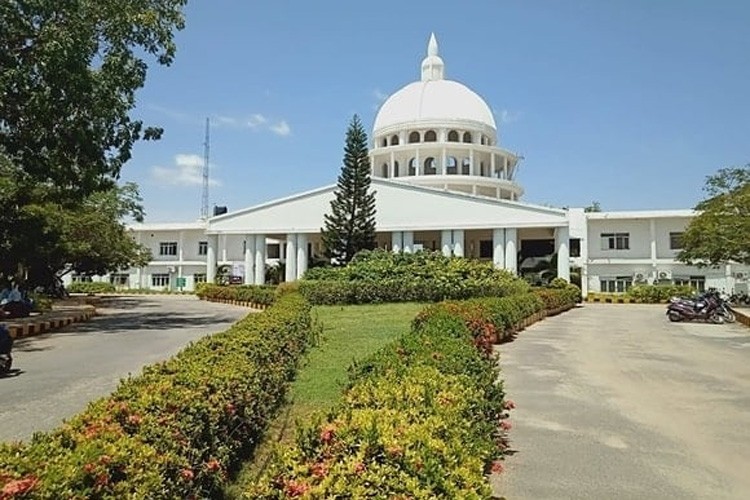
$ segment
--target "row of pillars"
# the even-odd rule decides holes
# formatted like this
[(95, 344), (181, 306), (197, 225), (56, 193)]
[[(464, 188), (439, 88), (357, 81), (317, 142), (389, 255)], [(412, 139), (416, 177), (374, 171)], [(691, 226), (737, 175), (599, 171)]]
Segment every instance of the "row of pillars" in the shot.
[[(517, 263), (518, 237), (516, 228), (495, 228), (492, 233), (493, 249), (493, 265), (497, 268), (503, 268), (515, 274), (517, 273)], [(247, 235), (244, 258), (245, 270), (245, 284), (261, 284), (265, 283), (266, 235)], [(285, 281), (294, 281), (301, 278), (307, 270), (308, 260), (308, 235), (300, 233), (287, 234), (285, 259), (286, 263)], [(570, 281), (569, 255), (569, 227), (557, 227), (555, 231), (555, 246), (558, 257), (558, 276)], [(444, 255), (464, 257), (465, 230), (441, 230), (441, 250)], [(392, 233), (391, 240), (392, 251), (410, 253), (414, 251), (414, 233), (410, 231), (397, 231)], [(217, 261), (217, 235), (209, 235), (207, 254), (207, 279), (209, 283), (215, 282)]]

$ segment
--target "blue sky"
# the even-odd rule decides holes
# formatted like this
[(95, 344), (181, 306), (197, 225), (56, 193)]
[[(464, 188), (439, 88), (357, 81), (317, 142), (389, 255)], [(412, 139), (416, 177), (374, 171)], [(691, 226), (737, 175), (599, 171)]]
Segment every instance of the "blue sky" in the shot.
[(418, 77), (430, 32), (436, 32), (448, 78), (460, 81), (479, 93), (496, 113), (501, 146), (524, 155), (517, 180), (525, 187), (527, 202), (561, 206), (584, 206), (597, 199), (605, 210), (692, 207), (701, 197), (704, 178), (722, 166), (750, 163), (750, 39), (747, 35), (750, 2), (739, 0), (584, 0), (382, 1), (377, 2), (192, 0), (186, 10), (186, 29), (177, 34), (178, 54), (171, 68), (152, 66), (134, 115), (166, 130), (161, 141), (140, 143), (123, 171), (123, 180), (139, 182), (149, 221), (194, 221), (200, 213), (200, 173), (205, 117), (211, 117), (211, 204), (226, 205), (233, 210), (335, 182), (340, 169), (345, 129), (353, 113), (358, 113), (369, 130), (382, 99)]

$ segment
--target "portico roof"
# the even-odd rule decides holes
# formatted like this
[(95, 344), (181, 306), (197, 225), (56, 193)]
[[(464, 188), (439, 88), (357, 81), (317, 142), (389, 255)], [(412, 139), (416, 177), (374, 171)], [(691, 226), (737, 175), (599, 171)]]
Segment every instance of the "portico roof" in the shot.
[[(430, 187), (412, 185), (392, 180), (372, 178), (372, 187), (376, 193), (376, 228), (377, 232), (453, 229), (483, 229), (507, 227), (559, 227), (568, 225), (567, 214), (564, 210), (443, 190)], [(207, 233), (254, 234), (318, 233), (323, 226), (325, 214), (330, 212), (330, 203), (334, 198), (335, 184), (315, 189), (208, 219)]]

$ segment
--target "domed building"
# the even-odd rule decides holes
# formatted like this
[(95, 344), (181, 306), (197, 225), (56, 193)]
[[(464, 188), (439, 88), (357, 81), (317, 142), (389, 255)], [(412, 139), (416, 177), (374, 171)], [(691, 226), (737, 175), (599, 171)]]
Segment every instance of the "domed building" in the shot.
[[(675, 261), (681, 235), (694, 213), (690, 210), (671, 210), (585, 213), (582, 208), (560, 209), (521, 202), (523, 190), (516, 178), (520, 156), (500, 146), (497, 125), (490, 107), (479, 95), (463, 84), (446, 78), (446, 65), (440, 56), (436, 37), (431, 35), (421, 69), (421, 78), (394, 92), (381, 106), (373, 123), (371, 151), (372, 185), (376, 198), (376, 234), (378, 247), (396, 252), (440, 251), (444, 254), (485, 260), (514, 273), (535, 277), (543, 266), (569, 280), (572, 266), (579, 270), (584, 296), (588, 291), (623, 292), (636, 283), (689, 284), (699, 289), (711, 287), (728, 291), (747, 291), (749, 267), (732, 264), (719, 269), (699, 269)], [(302, 277), (312, 256), (323, 254), (320, 233), (337, 185), (333, 184), (193, 223), (139, 224), (132, 227), (138, 242), (151, 248), (155, 259), (145, 267), (130, 269), (120, 274), (101, 277), (123, 287), (192, 290), (196, 283), (215, 280), (217, 269), (227, 269), (235, 281), (258, 285), (264, 282), (266, 264), (284, 261), (287, 282)]]
[(445, 78), (445, 65), (439, 54), (437, 41), (433, 33), (428, 44), (427, 56), (421, 64), (421, 80), (410, 83), (393, 94), (382, 105), (375, 119), (372, 135), (371, 165), (373, 177), (396, 179), (403, 182), (500, 199), (518, 200), (524, 191), (514, 180), (519, 157), (515, 154), (499, 147), (497, 128), (491, 109), (479, 95), (461, 83)]

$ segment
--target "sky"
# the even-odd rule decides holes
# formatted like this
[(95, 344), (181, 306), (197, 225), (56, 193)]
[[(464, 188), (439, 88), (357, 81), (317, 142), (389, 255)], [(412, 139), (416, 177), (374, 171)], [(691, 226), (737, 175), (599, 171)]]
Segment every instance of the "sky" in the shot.
[(447, 78), (463, 83), (483, 97), (496, 115), (500, 146), (524, 156), (516, 178), (526, 191), (522, 201), (558, 207), (583, 207), (597, 200), (604, 210), (692, 208), (702, 197), (705, 178), (722, 167), (750, 163), (750, 37), (747, 33), (750, 5), (747, 0), (424, 0), (363, 2), (319, 1), (191, 0), (185, 10), (186, 28), (176, 34), (177, 56), (171, 67), (152, 65), (132, 116), (165, 129), (161, 141), (139, 143), (122, 172), (122, 180), (138, 182), (149, 222), (192, 221), (199, 217), (206, 117), (210, 119), (210, 205), (226, 206), (231, 211), (334, 183), (341, 167), (346, 129), (354, 113), (359, 114), (369, 133), (383, 99), (418, 78), (431, 31), (436, 33)]

